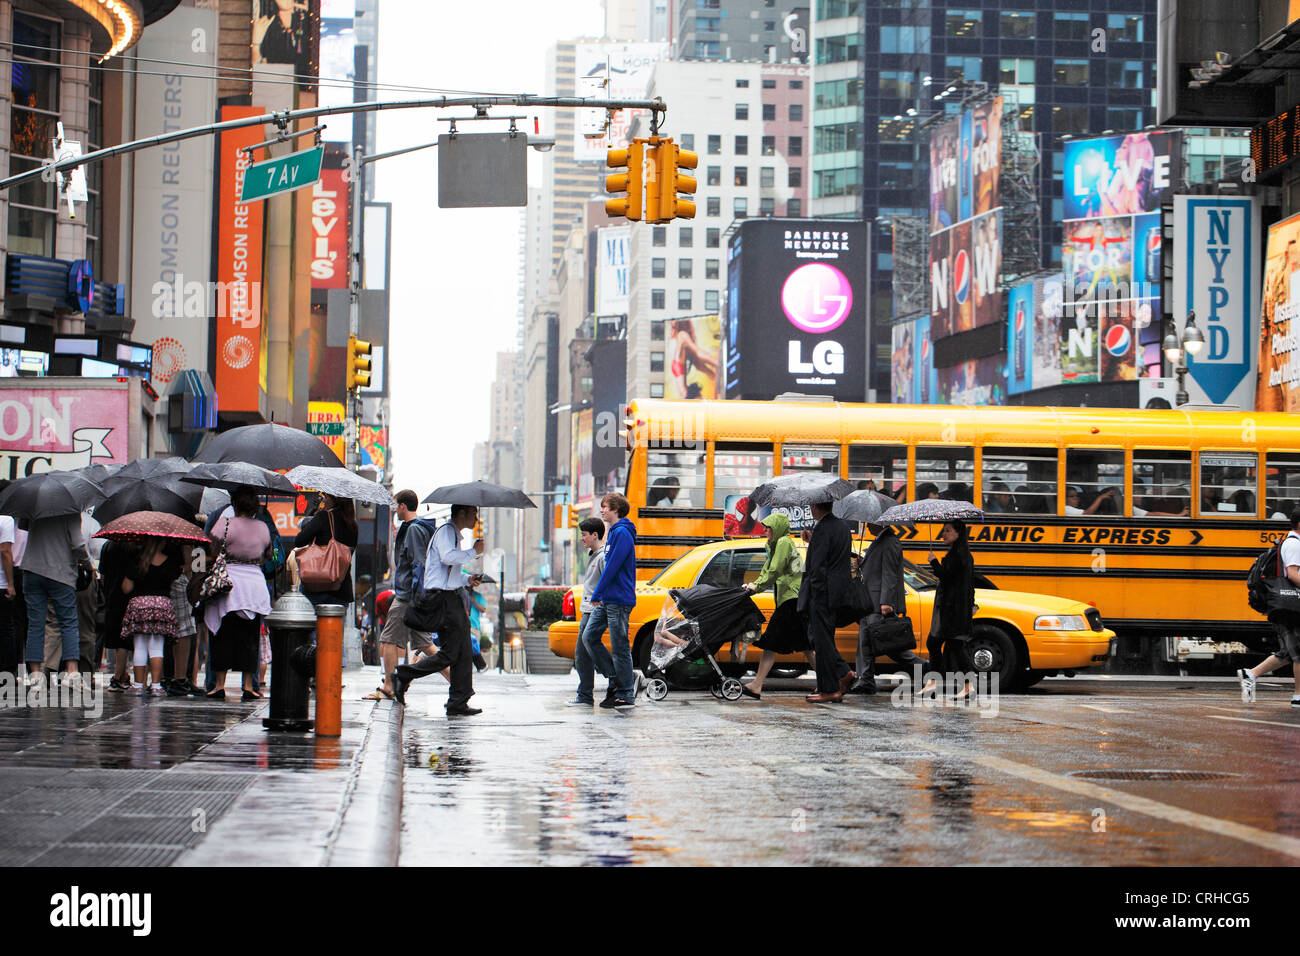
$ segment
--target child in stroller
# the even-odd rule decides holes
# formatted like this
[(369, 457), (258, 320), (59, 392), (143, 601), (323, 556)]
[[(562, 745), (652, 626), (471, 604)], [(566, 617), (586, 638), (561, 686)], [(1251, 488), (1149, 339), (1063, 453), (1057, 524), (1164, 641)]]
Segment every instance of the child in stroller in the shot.
[(716, 677), (710, 689), (715, 698), (733, 701), (742, 696), (742, 686), (737, 679), (724, 675), (714, 658), (723, 645), (735, 642), (741, 644), (740, 658), (750, 642), (758, 637), (763, 625), (763, 616), (745, 589), (699, 585), (688, 589), (671, 589), (656, 627), (646, 676), (648, 680), (647, 695), (651, 700), (663, 700), (668, 694), (667, 670), (676, 662), (706, 661)]

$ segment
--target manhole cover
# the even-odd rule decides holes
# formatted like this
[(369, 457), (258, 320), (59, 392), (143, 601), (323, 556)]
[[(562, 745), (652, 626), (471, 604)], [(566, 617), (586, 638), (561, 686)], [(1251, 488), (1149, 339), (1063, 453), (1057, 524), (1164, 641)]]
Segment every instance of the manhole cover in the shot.
[(1196, 781), (1222, 779), (1238, 776), (1232, 773), (1211, 771), (1183, 770), (1136, 769), (1138, 770), (1088, 770), (1071, 772), (1067, 776), (1098, 780), (1155, 780)]

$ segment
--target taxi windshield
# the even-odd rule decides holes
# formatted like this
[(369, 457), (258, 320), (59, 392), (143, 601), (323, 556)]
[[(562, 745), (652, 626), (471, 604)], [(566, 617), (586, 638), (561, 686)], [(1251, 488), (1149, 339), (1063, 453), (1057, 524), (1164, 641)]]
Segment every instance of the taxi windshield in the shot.
[(933, 590), (937, 588), (938, 580), (928, 568), (923, 568), (906, 559), (902, 559), (903, 574), (906, 585), (917, 591)]

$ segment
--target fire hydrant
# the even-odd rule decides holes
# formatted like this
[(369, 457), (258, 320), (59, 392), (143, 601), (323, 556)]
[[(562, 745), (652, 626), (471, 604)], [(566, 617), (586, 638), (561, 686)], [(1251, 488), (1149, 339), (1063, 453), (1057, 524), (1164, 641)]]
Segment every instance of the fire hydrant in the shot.
[(272, 656), (269, 716), (263, 719), (263, 727), (271, 731), (310, 731), (314, 724), (308, 717), (308, 676), (295, 663), (311, 645), (311, 634), (316, 625), (316, 613), (310, 601), (296, 589), (283, 594), (265, 620), (269, 630)]

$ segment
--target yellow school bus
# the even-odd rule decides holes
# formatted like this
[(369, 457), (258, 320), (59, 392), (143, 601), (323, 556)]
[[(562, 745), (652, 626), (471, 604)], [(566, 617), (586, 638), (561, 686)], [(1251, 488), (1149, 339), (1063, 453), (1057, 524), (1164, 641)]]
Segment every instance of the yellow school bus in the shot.
[[(972, 527), (970, 544), (978, 570), (1001, 588), (1061, 595), (1094, 604), (1119, 636), (1118, 657), (1155, 664), (1267, 649), (1273, 636), (1267, 623), (1248, 608), (1244, 580), (1253, 558), (1288, 529), (1286, 518), (1300, 503), (1300, 421), (1288, 414), (1187, 410), (877, 405), (792, 400), (771, 402), (635, 400), (626, 407), (626, 441), (630, 452), (627, 491), (638, 533), (638, 575), (646, 579), (701, 542), (763, 532), (747, 494), (771, 476), (803, 470), (831, 473), (904, 500), (937, 495), (975, 502), (986, 510), (987, 522)], [(923, 564), (938, 528), (920, 525), (903, 533), (906, 557)]]

